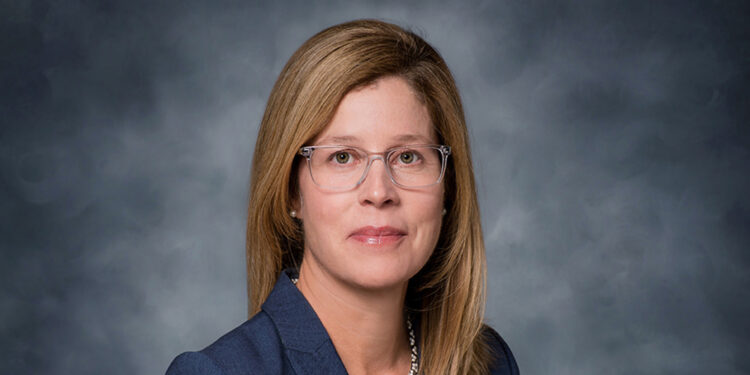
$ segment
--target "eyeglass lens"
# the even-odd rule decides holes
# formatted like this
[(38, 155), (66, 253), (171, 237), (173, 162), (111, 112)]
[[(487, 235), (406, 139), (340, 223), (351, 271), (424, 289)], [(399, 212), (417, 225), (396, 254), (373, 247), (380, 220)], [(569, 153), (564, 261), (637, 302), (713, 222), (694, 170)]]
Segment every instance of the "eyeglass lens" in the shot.
[[(377, 156), (370, 157), (362, 150), (350, 147), (320, 147), (315, 149), (310, 158), (310, 172), (315, 183), (323, 187), (341, 188), (352, 187), (358, 184), (364, 176), (370, 159), (379, 159)], [(408, 187), (416, 187), (432, 185), (438, 182), (443, 170), (443, 156), (440, 148), (424, 146), (396, 148), (388, 152), (382, 160), (386, 165), (392, 178), (397, 184)]]

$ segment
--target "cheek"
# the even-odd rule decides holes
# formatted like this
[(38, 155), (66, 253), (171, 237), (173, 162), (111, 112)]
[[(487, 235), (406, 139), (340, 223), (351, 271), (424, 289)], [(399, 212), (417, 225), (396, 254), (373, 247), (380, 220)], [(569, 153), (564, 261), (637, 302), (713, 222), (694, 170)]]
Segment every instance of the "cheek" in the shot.
[(335, 207), (337, 203), (330, 195), (326, 194), (318, 189), (311, 180), (305, 169), (304, 172), (300, 177), (299, 183), (300, 189), (300, 211), (304, 220), (313, 221), (326, 221), (331, 214), (331, 208)]
[(300, 193), (299, 202), (299, 212), (303, 225), (305, 242), (309, 245), (317, 245), (330, 239), (332, 234), (336, 233), (336, 229), (341, 227), (338, 222), (342, 218), (340, 213), (344, 210), (342, 199), (332, 194), (327, 194), (321, 191), (315, 186), (310, 177), (307, 169), (302, 169), (299, 174), (299, 189)]
[(442, 213), (443, 207), (443, 198), (442, 187), (432, 195), (421, 197), (408, 212), (412, 213), (412, 220), (419, 225), (418, 231), (419, 235), (418, 237), (419, 245), (417, 246), (423, 247), (431, 251), (437, 243), (440, 233), (443, 217)]
[(423, 211), (427, 213), (427, 214), (438, 221), (441, 221), (442, 215), (442, 211), (444, 207), (444, 189), (441, 184), (441, 186), (436, 187), (434, 191), (429, 196), (429, 198), (425, 199), (423, 205)]

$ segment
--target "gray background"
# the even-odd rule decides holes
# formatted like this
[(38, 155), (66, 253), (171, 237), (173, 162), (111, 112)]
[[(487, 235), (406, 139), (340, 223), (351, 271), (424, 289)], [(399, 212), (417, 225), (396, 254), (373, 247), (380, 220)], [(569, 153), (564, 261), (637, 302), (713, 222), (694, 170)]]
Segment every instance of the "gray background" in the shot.
[(200, 349), (245, 319), (243, 234), (252, 148), (267, 96), (283, 64), (303, 41), (326, 26), (356, 18), (379, 17), (416, 30), (441, 51), (455, 75), (465, 104), (472, 139), (490, 269), (487, 320), (508, 340), (524, 374), (750, 374), (750, 275), (749, 79), (750, 45), (748, 7), (739, 2), (539, 2), (535, 1), (407, 2), (282, 1), (264, 4), (235, 1), (0, 1), (0, 62), (1, 66), (0, 137), (0, 373), (119, 374), (162, 373), (180, 351)]

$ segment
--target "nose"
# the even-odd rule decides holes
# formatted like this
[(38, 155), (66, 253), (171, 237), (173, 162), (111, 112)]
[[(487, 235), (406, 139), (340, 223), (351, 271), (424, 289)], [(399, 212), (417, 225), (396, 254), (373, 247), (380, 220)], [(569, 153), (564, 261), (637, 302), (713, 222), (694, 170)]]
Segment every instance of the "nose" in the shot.
[(381, 157), (374, 156), (370, 161), (370, 165), (362, 182), (358, 188), (359, 200), (360, 204), (365, 205), (371, 205), (378, 208), (391, 204), (392, 205), (398, 204), (399, 200), (398, 193), (396, 187), (391, 180), (386, 169), (385, 160)]

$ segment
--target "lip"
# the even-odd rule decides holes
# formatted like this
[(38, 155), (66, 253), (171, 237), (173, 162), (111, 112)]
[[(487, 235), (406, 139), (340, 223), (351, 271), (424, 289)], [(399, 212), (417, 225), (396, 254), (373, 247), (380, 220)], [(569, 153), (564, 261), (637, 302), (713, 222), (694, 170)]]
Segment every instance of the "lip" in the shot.
[(406, 232), (397, 228), (386, 226), (377, 227), (373, 226), (365, 226), (356, 230), (350, 234), (350, 238), (364, 244), (374, 246), (386, 245), (396, 243), (406, 236)]

